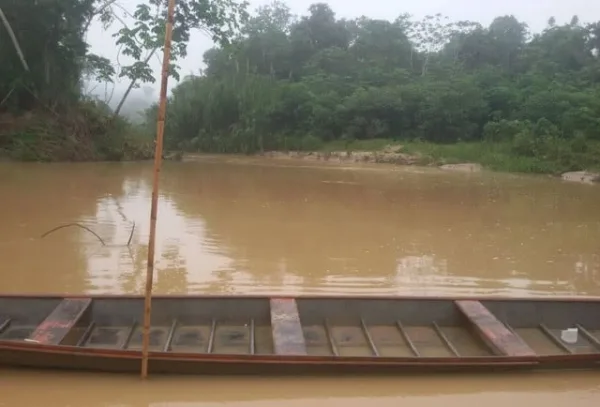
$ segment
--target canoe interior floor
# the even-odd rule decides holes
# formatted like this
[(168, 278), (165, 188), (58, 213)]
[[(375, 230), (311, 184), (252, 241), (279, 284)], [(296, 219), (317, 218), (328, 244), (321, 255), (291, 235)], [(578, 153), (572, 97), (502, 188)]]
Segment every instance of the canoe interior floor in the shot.
[(464, 328), (456, 327), (420, 326), (381, 325), (341, 326), (330, 324), (304, 326), (304, 332), (308, 353), (312, 355), (359, 356), (408, 357), (454, 357), (458, 355), (463, 356), (480, 356), (491, 355), (491, 351), (479, 340)]
[(543, 325), (537, 327), (510, 329), (522, 338), (536, 353), (541, 355), (572, 354), (587, 354), (600, 352), (600, 330), (587, 330), (583, 328), (583, 332), (579, 332), (577, 342), (572, 344), (566, 342), (561, 339), (561, 330), (549, 328)]
[[(423, 357), (461, 357), (494, 355), (494, 351), (466, 326), (440, 326), (436, 323), (426, 326), (403, 325), (400, 321), (393, 325), (368, 325), (363, 319), (355, 325), (340, 325), (326, 320), (320, 325), (306, 325), (302, 327), (307, 354), (318, 356), (342, 356)], [(271, 324), (255, 324), (254, 320), (236, 323), (213, 320), (202, 325), (185, 325), (174, 321), (170, 326), (155, 326), (150, 329), (150, 349), (154, 351), (166, 351), (190, 353), (232, 354), (257, 354), (270, 355), (275, 354)], [(600, 330), (588, 330), (579, 325), (578, 341), (573, 345), (560, 340), (561, 331), (541, 325), (537, 327), (515, 329), (505, 324), (509, 330), (523, 339), (537, 355), (600, 353)], [(129, 326), (99, 326), (93, 323), (88, 326), (75, 328), (61, 344), (90, 348), (139, 350), (142, 346), (142, 326), (136, 323)], [(19, 341), (27, 339), (37, 326), (0, 323), (0, 340)]]

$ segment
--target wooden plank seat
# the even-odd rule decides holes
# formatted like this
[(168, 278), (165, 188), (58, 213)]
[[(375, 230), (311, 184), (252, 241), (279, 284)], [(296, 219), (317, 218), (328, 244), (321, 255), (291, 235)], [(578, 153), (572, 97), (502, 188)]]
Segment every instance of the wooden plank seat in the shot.
[(291, 298), (271, 298), (270, 302), (271, 322), (275, 355), (307, 355), (306, 344), (295, 299)]
[(89, 298), (64, 298), (61, 302), (36, 328), (26, 341), (31, 342), (48, 345), (59, 345), (66, 336), (77, 323), (84, 313), (90, 306), (93, 301)]
[(490, 345), (502, 355), (507, 356), (519, 357), (536, 356), (536, 353), (526, 344), (522, 338), (510, 330), (501, 322), (484, 306), (479, 301), (469, 300), (464, 300), (460, 301), (454, 301), (456, 305), (474, 326), (484, 341)]

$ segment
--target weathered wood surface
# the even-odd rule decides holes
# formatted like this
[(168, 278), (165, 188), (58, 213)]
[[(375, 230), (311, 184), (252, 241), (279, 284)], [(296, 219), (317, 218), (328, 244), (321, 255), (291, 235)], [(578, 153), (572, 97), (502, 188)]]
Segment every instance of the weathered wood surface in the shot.
[(6, 329), (8, 328), (11, 322), (11, 319), (7, 317), (0, 316), (0, 334)]
[(458, 307), (473, 324), (477, 329), (486, 341), (496, 348), (500, 353), (506, 356), (522, 357), (527, 356), (536, 356), (536, 354), (524, 341), (521, 337), (511, 331), (502, 323), (482, 304), (478, 301), (468, 300), (454, 302)]
[(296, 301), (292, 298), (270, 298), (271, 320), (274, 348), (276, 355), (307, 355), (306, 345), (298, 311)]
[(27, 340), (34, 341), (41, 344), (54, 345), (58, 345), (76, 324), (91, 304), (92, 300), (88, 298), (64, 298), (61, 302), (45, 319), (35, 330)]

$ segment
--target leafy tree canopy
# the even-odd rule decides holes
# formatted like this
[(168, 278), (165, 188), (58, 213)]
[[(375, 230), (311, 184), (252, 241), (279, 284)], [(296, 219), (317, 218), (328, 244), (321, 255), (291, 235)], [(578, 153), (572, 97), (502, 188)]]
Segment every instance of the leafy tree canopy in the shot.
[[(200, 74), (188, 77), (176, 87), (169, 103), (167, 122), (167, 139), (170, 146), (206, 151), (253, 152), (273, 149), (314, 147), (326, 141), (383, 138), (402, 140), (422, 140), (440, 143), (489, 140), (515, 143), (514, 154), (554, 154), (551, 146), (563, 140), (577, 140), (578, 145), (600, 139), (600, 22), (584, 24), (575, 16), (569, 24), (558, 26), (551, 20), (541, 33), (532, 34), (526, 24), (511, 16), (499, 16), (487, 27), (472, 21), (452, 21), (438, 14), (416, 21), (406, 14), (389, 21), (362, 17), (351, 20), (339, 19), (326, 3), (314, 3), (303, 17), (293, 16), (284, 2), (276, 1), (269, 5), (258, 8), (230, 43), (214, 47), (204, 54), (205, 68)], [(147, 119), (152, 124), (155, 112), (150, 108)]]

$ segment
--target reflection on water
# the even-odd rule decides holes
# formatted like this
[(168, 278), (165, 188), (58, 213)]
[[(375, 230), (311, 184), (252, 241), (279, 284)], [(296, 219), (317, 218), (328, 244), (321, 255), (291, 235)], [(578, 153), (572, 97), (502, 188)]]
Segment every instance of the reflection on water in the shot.
[[(550, 294), (596, 295), (600, 293), (600, 216), (595, 205), (600, 199), (600, 188), (568, 184), (544, 178), (485, 174), (449, 174), (434, 170), (277, 166), (251, 159), (228, 163), (223, 160), (188, 163), (165, 163), (158, 216), (155, 293), (259, 293), (277, 292), (300, 293), (384, 293), (545, 295)], [(143, 289), (148, 234), (151, 179), (151, 164), (4, 165), (0, 168), (2, 200), (0, 206), (5, 218), (0, 243), (0, 256), (7, 261), (0, 268), (0, 281), (11, 281), (7, 291), (47, 291), (101, 293), (140, 293)], [(77, 222), (94, 230), (106, 244), (84, 230), (76, 228), (62, 229), (40, 240), (42, 232), (68, 222)]]
[[(257, 159), (225, 159), (164, 165), (158, 216), (155, 293), (381, 293), (547, 295), (600, 295), (600, 187), (564, 183), (545, 178), (490, 174), (449, 174), (434, 170), (373, 166), (354, 168), (278, 165)], [(145, 276), (152, 172), (151, 163), (37, 165), (0, 163), (0, 212), (3, 216), (0, 237), (0, 283), (4, 292), (142, 293)], [(154, 378), (146, 384), (133, 377), (0, 371), (0, 406), (303, 406), (312, 401), (324, 406), (357, 406), (375, 402), (379, 406), (396, 406), (402, 401), (412, 406), (473, 405), (503, 406), (509, 403), (535, 403), (551, 406), (590, 406), (600, 400), (600, 377), (598, 373), (493, 377), (417, 377), (331, 380), (319, 379), (272, 379)], [(72, 221), (93, 229), (106, 244), (81, 228), (65, 228), (40, 239), (43, 232)]]

